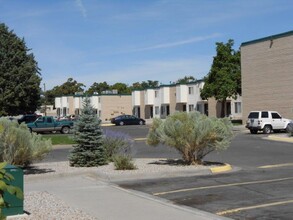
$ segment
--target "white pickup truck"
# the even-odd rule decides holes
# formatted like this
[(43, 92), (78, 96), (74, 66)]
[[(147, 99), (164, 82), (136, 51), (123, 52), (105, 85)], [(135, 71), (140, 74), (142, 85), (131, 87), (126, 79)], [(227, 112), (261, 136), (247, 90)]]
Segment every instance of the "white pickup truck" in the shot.
[(248, 119), (246, 124), (246, 128), (248, 128), (252, 134), (256, 134), (259, 131), (263, 131), (263, 133), (268, 134), (272, 132), (272, 131), (277, 132), (281, 130), (286, 130), (288, 125), (291, 121), (291, 120), (283, 118), (281, 116), (278, 112), (274, 111), (251, 111), (248, 116)]

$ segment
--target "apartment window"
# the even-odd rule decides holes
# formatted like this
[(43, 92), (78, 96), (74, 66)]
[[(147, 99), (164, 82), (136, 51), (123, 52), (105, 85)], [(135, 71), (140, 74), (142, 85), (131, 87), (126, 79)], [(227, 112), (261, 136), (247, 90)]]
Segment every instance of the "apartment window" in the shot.
[(189, 105), (189, 112), (194, 111), (194, 105)]
[(155, 98), (158, 98), (159, 96), (159, 91), (155, 91)]
[(194, 88), (192, 87), (188, 87), (188, 89), (189, 95), (194, 94)]
[(156, 106), (155, 109), (155, 115), (159, 115), (160, 114), (160, 110), (158, 106)]
[(235, 102), (235, 113), (239, 113), (237, 114), (241, 113), (241, 102)]

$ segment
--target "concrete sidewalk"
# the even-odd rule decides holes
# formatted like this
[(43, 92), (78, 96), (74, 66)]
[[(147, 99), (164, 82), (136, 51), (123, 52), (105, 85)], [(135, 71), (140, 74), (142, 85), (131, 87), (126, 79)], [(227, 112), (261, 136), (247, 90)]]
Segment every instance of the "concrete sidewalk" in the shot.
[(175, 205), (168, 201), (163, 199), (139, 192), (125, 189), (106, 181), (100, 179), (98, 175), (94, 172), (75, 175), (77, 174), (62, 177), (58, 176), (51, 176), (48, 178), (44, 178), (41, 176), (36, 176), (36, 178), (30, 178), (25, 181), (25, 192), (45, 191), (56, 196), (74, 208), (77, 208), (100, 220), (150, 220), (162, 220), (166, 219), (171, 220), (176, 220), (180, 219), (189, 220), (195, 220), (228, 219), (216, 215), (187, 207)]

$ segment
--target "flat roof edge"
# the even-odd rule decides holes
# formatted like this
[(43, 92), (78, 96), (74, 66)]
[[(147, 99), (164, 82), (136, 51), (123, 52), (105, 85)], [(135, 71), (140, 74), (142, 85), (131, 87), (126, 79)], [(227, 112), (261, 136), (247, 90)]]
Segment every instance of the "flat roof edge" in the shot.
[(287, 37), (288, 36), (293, 35), (293, 30), (291, 31), (290, 31), (283, 33), (278, 34), (269, 36), (262, 38), (257, 39), (255, 40), (244, 42), (241, 44), (241, 47), (249, 45), (256, 43), (262, 42), (264, 41), (271, 40), (283, 37)]

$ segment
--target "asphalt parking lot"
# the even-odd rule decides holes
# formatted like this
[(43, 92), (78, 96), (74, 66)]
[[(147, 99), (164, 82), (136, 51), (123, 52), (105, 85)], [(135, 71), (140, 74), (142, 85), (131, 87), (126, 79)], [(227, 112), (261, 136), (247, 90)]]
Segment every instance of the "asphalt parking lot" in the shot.
[[(119, 185), (124, 188), (138, 191), (167, 200), (177, 205), (195, 208), (226, 217), (234, 219), (292, 219), (293, 213), (293, 185), (293, 144), (266, 139), (268, 135), (259, 134), (253, 135), (243, 131), (235, 131), (235, 136), (229, 149), (219, 153), (213, 152), (204, 159), (208, 161), (227, 163), (231, 164), (234, 169), (232, 172), (210, 175), (189, 177), (153, 179), (145, 180), (120, 182)], [(135, 141), (132, 150), (133, 158), (177, 158), (181, 156), (175, 150), (161, 145), (156, 148), (147, 146), (144, 141), (148, 130), (147, 126), (116, 126), (106, 128), (129, 134)], [(56, 149), (57, 154), (61, 152), (65, 154), (68, 149)]]
[[(266, 135), (260, 134), (256, 135), (252, 135), (244, 131), (235, 132), (235, 137), (231, 144), (231, 147), (226, 151), (218, 153), (213, 153), (205, 159), (209, 161), (225, 162), (231, 164), (235, 168), (232, 172), (206, 176), (188, 177), (149, 180), (141, 181), (131, 181), (120, 183), (120, 186), (125, 188), (139, 191), (168, 200), (175, 204), (191, 207), (234, 219), (292, 219), (293, 213), (293, 157), (293, 144), (276, 141), (268, 140)], [(122, 129), (117, 127), (114, 129)]]

